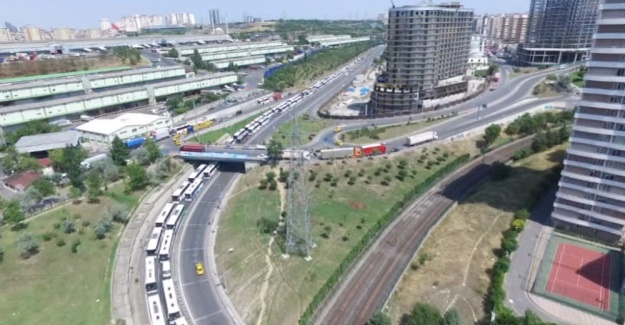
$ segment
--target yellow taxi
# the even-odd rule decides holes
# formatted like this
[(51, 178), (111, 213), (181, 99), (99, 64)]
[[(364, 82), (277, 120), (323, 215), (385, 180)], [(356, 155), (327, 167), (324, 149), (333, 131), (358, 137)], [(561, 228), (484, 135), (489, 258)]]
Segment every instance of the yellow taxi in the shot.
[(196, 273), (199, 275), (203, 275), (204, 273), (204, 268), (202, 264), (203, 263), (197, 263), (196, 266)]

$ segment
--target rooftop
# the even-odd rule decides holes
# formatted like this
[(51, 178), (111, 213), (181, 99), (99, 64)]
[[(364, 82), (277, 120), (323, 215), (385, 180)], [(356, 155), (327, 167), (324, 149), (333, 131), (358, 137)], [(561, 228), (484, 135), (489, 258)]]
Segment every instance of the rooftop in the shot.
[(79, 126), (76, 129), (83, 132), (104, 135), (109, 135), (129, 126), (143, 126), (151, 124), (161, 119), (166, 119), (164, 116), (139, 113), (126, 113), (112, 119), (98, 118)]
[(252, 56), (240, 57), (225, 59), (211, 61), (211, 63), (215, 64), (220, 63), (238, 61), (242, 60), (257, 59), (261, 59), (265, 60), (265, 56), (263, 55), (259, 55), (261, 56)]
[[(52, 107), (58, 105), (88, 100), (121, 94), (145, 90), (147, 86), (138, 86), (134, 87), (130, 87), (83, 95), (38, 102), (4, 107), (0, 107), (0, 113), (6, 113), (23, 111), (46, 107)], [(224, 72), (222, 73), (217, 73), (209, 74), (192, 78), (188, 78), (157, 83), (149, 86), (156, 88), (160, 88), (189, 82), (193, 81), (213, 79), (231, 75), (237, 75), (233, 72)]]
[[(177, 46), (176, 48), (180, 50), (196, 49), (213, 48), (217, 48), (226, 46), (237, 45), (258, 44), (271, 44), (279, 41), (266, 41), (264, 42), (238, 42), (234, 43), (218, 44), (203, 45), (185, 46)], [(287, 44), (283, 44), (281, 45), (285, 45)]]
[(64, 131), (62, 132), (58, 132), (26, 136), (20, 138), (15, 145), (17, 151), (21, 153), (28, 153), (45, 151), (64, 148), (69, 145), (76, 145), (79, 143), (80, 135), (78, 132), (72, 131)]
[[(79, 77), (65, 76), (58, 79), (48, 80), (50, 79), (30, 81), (27, 80), (22, 82), (16, 81), (14, 83), (6, 84), (0, 84), (0, 91), (13, 90), (17, 90), (45, 86), (50, 86), (72, 82), (82, 82)], [(101, 71), (87, 76), (88, 79), (95, 80), (106, 78), (113, 78), (146, 73), (156, 71), (164, 71), (185, 69), (181, 66), (173, 66), (171, 67), (148, 68), (132, 69), (119, 72), (105, 73), (109, 71)]]
[(42, 176), (33, 171), (26, 171), (21, 173), (10, 176), (3, 180), (6, 185), (16, 190), (22, 191), (40, 178)]
[(118, 67), (97, 69), (90, 70), (61, 73), (23, 77), (10, 78), (0, 79), (0, 84), (8, 83), (23, 82), (41, 80), (57, 78), (72, 77), (86, 75), (90, 74), (111, 72), (125, 70), (129, 70), (132, 68), (129, 66)]

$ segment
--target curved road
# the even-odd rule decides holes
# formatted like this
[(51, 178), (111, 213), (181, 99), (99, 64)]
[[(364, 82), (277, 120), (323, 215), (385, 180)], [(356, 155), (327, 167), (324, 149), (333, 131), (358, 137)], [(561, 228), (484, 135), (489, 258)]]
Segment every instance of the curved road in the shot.
[[(236, 172), (218, 172), (211, 182), (205, 186), (207, 188), (196, 200), (188, 213), (188, 217), (184, 221), (183, 228), (174, 248), (174, 266), (178, 280), (178, 291), (188, 312), (190, 323), (198, 325), (225, 325), (237, 323), (231, 319), (237, 317), (228, 313), (229, 301), (222, 301), (219, 291), (221, 284), (219, 279), (206, 267), (206, 275), (198, 278), (194, 266), (198, 261), (210, 261), (212, 252), (208, 249), (213, 219), (216, 211), (220, 209), (220, 203), (225, 195), (225, 191), (238, 174)], [(283, 114), (272, 120), (260, 131), (251, 138), (249, 144), (260, 144), (270, 136), (278, 126), (288, 121), (293, 114), (305, 107), (322, 105), (336, 95), (333, 91), (328, 91), (331, 87), (338, 91), (348, 85), (356, 74), (352, 71), (360, 72), (370, 66), (374, 58), (381, 54), (383, 48), (378, 47), (371, 51), (368, 57), (360, 62), (350, 69), (349, 76), (341, 76), (302, 101), (297, 107), (292, 109), (290, 114)]]
[[(190, 323), (201, 325), (215, 324), (224, 325), (238, 323), (232, 319), (238, 316), (229, 314), (228, 310), (232, 308), (228, 299), (223, 297), (220, 279), (207, 268), (207, 275), (198, 278), (194, 268), (195, 263), (202, 261), (210, 261), (214, 258), (209, 244), (210, 234), (215, 228), (211, 225), (216, 211), (220, 209), (226, 190), (237, 176), (236, 172), (223, 171), (217, 174), (194, 203), (185, 220), (181, 234), (176, 240), (174, 256), (174, 266), (178, 280), (178, 291), (188, 312)], [(558, 71), (549, 69), (533, 74), (520, 76), (505, 83), (505, 74), (501, 87), (468, 102), (448, 109), (425, 114), (439, 115), (445, 112), (457, 111), (473, 108), (480, 103), (492, 103), (480, 112), (483, 118), (476, 122), (474, 115), (463, 114), (438, 126), (439, 137), (442, 138), (456, 134), (529, 108), (539, 104), (522, 105), (514, 109), (496, 112), (522, 99), (532, 89), (535, 84), (547, 75)], [(293, 116), (322, 106), (350, 83), (356, 74), (370, 66), (374, 58), (382, 54), (382, 48), (378, 47), (370, 52), (367, 58), (350, 69), (349, 75), (339, 77), (304, 100), (298, 105), (285, 114), (279, 115), (250, 139), (249, 144), (261, 144), (271, 136), (279, 126), (289, 121)], [(396, 117), (374, 120), (377, 125), (405, 122), (417, 115)], [(371, 124), (372, 120), (354, 120), (345, 129), (357, 129)], [(324, 141), (313, 141), (308, 147), (324, 146)], [(317, 138), (322, 140), (334, 131), (329, 129)], [(544, 103), (554, 101), (552, 98), (540, 101)]]

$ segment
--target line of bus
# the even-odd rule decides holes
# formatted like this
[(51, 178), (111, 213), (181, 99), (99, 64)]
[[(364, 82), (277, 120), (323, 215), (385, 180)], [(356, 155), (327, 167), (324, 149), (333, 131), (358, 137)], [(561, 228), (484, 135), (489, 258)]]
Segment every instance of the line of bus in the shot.
[(173, 192), (172, 196), (172, 200), (175, 204), (176, 203), (180, 202), (184, 198), (183, 195), (190, 184), (190, 182), (185, 181)]
[(202, 164), (188, 177), (188, 181), (192, 183), (193, 182), (197, 179), (201, 177), (204, 170), (207, 166), (208, 165)]
[(181, 315), (177, 299), (173, 281), (172, 279), (166, 279), (162, 281), (167, 311), (168, 320), (171, 322), (175, 322)]
[(184, 200), (187, 201), (191, 201), (196, 198), (203, 186), (203, 179), (199, 178), (200, 179), (197, 179), (189, 186), (185, 192), (184, 196)]
[(185, 207), (183, 204), (177, 204), (173, 210), (166, 223), (166, 228), (169, 229), (176, 229), (179, 223), (180, 219), (181, 216), (184, 211)]
[(217, 170), (217, 164), (213, 163), (211, 163), (204, 169), (203, 174), (203, 178), (208, 179), (212, 177), (215, 173)]
[(167, 220), (168, 217), (174, 207), (174, 203), (167, 203), (157, 218), (155, 224), (156, 227), (163, 227), (163, 226)]
[(148, 255), (155, 255), (159, 247), (160, 242), (163, 228), (161, 227), (154, 227), (150, 236), (147, 244), (146, 249)]
[(162, 241), (159, 252), (159, 257), (160, 261), (169, 260), (171, 252), (171, 247), (173, 239), (174, 230), (172, 229), (168, 229), (164, 231), (163, 241), (162, 239)]
[(146, 291), (148, 295), (158, 292), (158, 289), (156, 275), (156, 256), (148, 256), (145, 260), (145, 285)]
[(166, 319), (164, 315), (164, 311), (161, 302), (160, 295), (148, 295), (147, 299), (148, 301), (148, 307), (151, 325), (167, 325)]

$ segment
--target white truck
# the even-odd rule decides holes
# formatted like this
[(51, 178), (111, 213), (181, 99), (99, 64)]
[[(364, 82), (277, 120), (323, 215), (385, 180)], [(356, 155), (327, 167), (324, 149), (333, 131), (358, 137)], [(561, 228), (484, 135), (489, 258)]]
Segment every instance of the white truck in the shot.
[(438, 138), (437, 132), (431, 131), (427, 131), (429, 132), (426, 132), (411, 136), (406, 138), (406, 146), (412, 146), (428, 142), (437, 140)]
[(324, 149), (319, 151), (319, 158), (322, 159), (339, 159), (350, 158), (355, 155), (354, 154), (354, 148), (352, 147), (347, 147), (349, 148), (344, 148)]
[(152, 135), (153, 140), (155, 141), (159, 141), (169, 137), (170, 135), (169, 130), (167, 129), (158, 129), (160, 130), (155, 130)]
[(302, 151), (304, 152), (289, 150), (283, 150), (281, 157), (281, 159), (288, 160), (295, 159), (293, 158), (299, 157), (299, 155), (303, 153), (303, 159), (308, 160), (310, 160), (310, 152), (308, 151)]
[(92, 164), (96, 162), (107, 158), (107, 155), (103, 153), (103, 154), (96, 155), (92, 157), (86, 159), (80, 163), (82, 168), (86, 169), (90, 169), (92, 166)]

